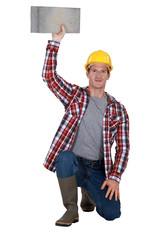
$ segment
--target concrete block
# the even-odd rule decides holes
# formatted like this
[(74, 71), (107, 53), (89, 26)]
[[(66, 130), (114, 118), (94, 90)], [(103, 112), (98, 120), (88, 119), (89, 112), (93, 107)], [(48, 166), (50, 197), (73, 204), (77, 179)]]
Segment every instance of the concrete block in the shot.
[(80, 31), (80, 8), (73, 8), (53, 7), (45, 7), (35, 6), (31, 6), (31, 32), (34, 33), (56, 33), (60, 31), (60, 25), (63, 24), (66, 30), (66, 33), (79, 33)]

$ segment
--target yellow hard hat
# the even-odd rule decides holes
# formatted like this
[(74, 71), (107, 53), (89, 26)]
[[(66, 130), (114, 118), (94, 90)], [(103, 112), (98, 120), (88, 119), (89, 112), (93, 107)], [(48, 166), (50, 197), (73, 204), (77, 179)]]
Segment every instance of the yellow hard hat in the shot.
[(90, 56), (89, 56), (86, 64), (85, 65), (86, 72), (88, 70), (88, 66), (91, 64), (95, 63), (99, 63), (106, 64), (108, 67), (109, 65), (109, 71), (112, 71), (113, 67), (111, 62), (111, 58), (110, 58), (109, 54), (101, 50), (97, 50), (99, 51), (96, 51), (90, 54)]

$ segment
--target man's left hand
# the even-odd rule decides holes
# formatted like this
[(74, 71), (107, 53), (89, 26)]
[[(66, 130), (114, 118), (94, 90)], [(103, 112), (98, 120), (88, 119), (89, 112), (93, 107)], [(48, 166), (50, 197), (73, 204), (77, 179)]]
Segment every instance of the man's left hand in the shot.
[(120, 199), (119, 184), (117, 181), (110, 179), (108, 179), (104, 181), (101, 187), (101, 191), (102, 190), (107, 186), (108, 186), (108, 189), (106, 193), (105, 197), (106, 199), (109, 195), (109, 200), (112, 200), (113, 195), (115, 194), (115, 201), (121, 200)]

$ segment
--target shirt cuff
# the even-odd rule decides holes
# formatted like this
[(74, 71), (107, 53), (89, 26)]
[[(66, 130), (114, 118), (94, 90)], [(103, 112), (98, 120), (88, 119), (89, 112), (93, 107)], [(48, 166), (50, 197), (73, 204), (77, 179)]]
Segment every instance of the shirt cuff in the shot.
[(111, 172), (108, 178), (116, 181), (119, 183), (121, 179), (121, 174), (117, 172)]
[(59, 47), (60, 43), (52, 40), (48, 40), (48, 44), (52, 45), (53, 46)]
[(121, 179), (118, 177), (114, 176), (110, 176), (109, 179), (117, 181), (119, 184)]

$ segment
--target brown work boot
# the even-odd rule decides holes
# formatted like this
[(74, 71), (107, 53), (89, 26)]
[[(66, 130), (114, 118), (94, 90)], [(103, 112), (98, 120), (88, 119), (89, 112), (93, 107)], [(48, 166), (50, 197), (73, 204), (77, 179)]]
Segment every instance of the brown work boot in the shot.
[(58, 220), (57, 220), (55, 224), (58, 226), (64, 226), (68, 227), (69, 226), (73, 223), (75, 223), (79, 221), (78, 211), (77, 200), (78, 200), (77, 193), (77, 182), (76, 177), (75, 175), (70, 177), (64, 178), (58, 178), (58, 180), (61, 192), (63, 203), (65, 207), (67, 210), (63, 216)]
[(91, 197), (88, 193), (86, 189), (82, 188), (81, 187), (82, 199), (80, 205), (83, 211), (88, 212), (94, 211), (94, 209), (96, 205), (95, 203)]

